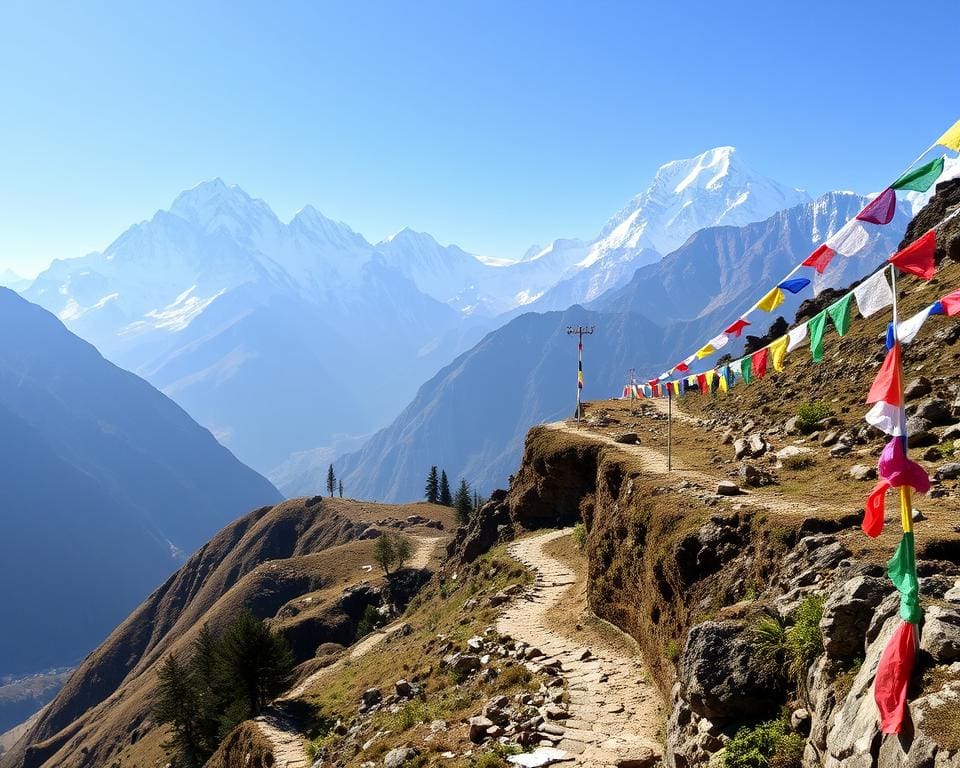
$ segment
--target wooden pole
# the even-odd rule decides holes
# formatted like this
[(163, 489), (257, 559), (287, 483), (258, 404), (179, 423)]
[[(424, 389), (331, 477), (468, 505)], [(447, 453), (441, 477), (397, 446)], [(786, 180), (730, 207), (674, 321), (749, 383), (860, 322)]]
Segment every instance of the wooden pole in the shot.
[(672, 470), (672, 386), (668, 390), (668, 472)]

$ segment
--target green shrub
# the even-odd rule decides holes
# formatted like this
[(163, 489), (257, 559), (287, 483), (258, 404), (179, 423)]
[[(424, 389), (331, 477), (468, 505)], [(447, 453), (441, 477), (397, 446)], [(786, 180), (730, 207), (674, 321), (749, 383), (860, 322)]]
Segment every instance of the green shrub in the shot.
[(815, 430), (818, 422), (833, 415), (832, 408), (826, 403), (822, 401), (803, 403), (798, 409), (796, 426), (799, 431), (806, 434)]
[(794, 626), (787, 632), (787, 651), (791, 675), (797, 682), (799, 687), (805, 687), (806, 674), (807, 670), (817, 657), (823, 653), (823, 639), (819, 624), (823, 614), (825, 599), (824, 595), (809, 595), (793, 612)]
[(785, 720), (780, 719), (759, 724), (755, 726), (740, 728), (728, 743), (724, 753), (724, 765), (728, 768), (800, 768), (805, 740), (798, 734), (791, 732)]
[(666, 644), (665, 653), (666, 657), (672, 662), (676, 662), (679, 658), (681, 650), (679, 645), (675, 640), (671, 640)]
[(383, 618), (374, 606), (368, 605), (365, 609), (357, 626), (355, 639), (359, 640), (375, 631), (383, 622)]
[(472, 764), (473, 768), (503, 768), (507, 765), (506, 761), (494, 752), (482, 752), (472, 757)]
[(587, 540), (587, 535), (584, 523), (580, 522), (575, 525), (573, 532), (573, 537), (579, 551), (583, 552), (586, 550)]

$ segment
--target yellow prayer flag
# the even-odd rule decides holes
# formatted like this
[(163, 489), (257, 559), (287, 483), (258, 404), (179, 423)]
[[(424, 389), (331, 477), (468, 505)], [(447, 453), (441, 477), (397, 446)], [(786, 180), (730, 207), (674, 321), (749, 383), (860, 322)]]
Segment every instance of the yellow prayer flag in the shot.
[(772, 359), (774, 370), (778, 372), (783, 370), (783, 363), (789, 341), (789, 335), (784, 335), (769, 345), (769, 353)]
[(720, 375), (718, 383), (720, 391), (726, 393), (728, 390), (727, 377), (724, 375)]
[(705, 372), (705, 377), (707, 385), (707, 390), (708, 392), (712, 390), (715, 372), (714, 370), (710, 370)]
[(715, 348), (710, 344), (708, 343), (696, 353), (696, 358), (701, 359), (715, 352)]
[(936, 143), (956, 151), (960, 151), (960, 120), (959, 120), (939, 138)]
[(757, 307), (765, 311), (770, 312), (784, 302), (784, 295), (782, 291), (779, 287), (775, 287), (758, 303)]

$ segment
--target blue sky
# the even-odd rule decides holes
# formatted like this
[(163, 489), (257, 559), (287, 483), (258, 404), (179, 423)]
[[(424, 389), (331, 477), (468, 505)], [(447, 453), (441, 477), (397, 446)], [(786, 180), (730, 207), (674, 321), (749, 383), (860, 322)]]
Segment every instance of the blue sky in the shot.
[(529, 245), (562, 236), (590, 236), (646, 182), (661, 162), (731, 143), (756, 170), (814, 193), (836, 188), (870, 191), (881, 187), (960, 115), (953, 48), (941, 31), (956, 18), (956, 2), (927, 2), (921, 17), (911, 3), (773, 2), (352, 2), (3, 3), (0, 17), (0, 266), (35, 272), (52, 260), (103, 248), (129, 225), (168, 205), (178, 191), (217, 175), (266, 200), (284, 220), (308, 202), (376, 241), (407, 224), (486, 256), (518, 257)]

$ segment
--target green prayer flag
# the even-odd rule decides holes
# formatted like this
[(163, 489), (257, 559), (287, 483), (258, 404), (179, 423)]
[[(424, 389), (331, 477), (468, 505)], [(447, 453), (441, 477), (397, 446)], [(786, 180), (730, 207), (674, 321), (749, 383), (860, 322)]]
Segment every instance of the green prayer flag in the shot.
[(745, 384), (749, 384), (752, 377), (752, 361), (750, 355), (741, 359), (741, 375)]
[(893, 189), (908, 190), (926, 192), (940, 176), (944, 167), (944, 155), (934, 160), (907, 172), (891, 185)]
[(821, 362), (823, 358), (823, 337), (826, 326), (827, 314), (827, 309), (823, 311), (808, 321), (808, 330), (810, 337), (812, 360), (815, 362)]
[(848, 330), (850, 325), (851, 311), (854, 294), (851, 292), (830, 306), (826, 310), (834, 325), (837, 331), (839, 336), (843, 337)]
[(919, 604), (919, 586), (916, 568), (914, 537), (913, 532), (905, 532), (892, 559), (888, 563), (888, 575), (900, 593), (901, 597), (900, 616), (906, 621), (916, 624), (922, 619), (922, 611)]

